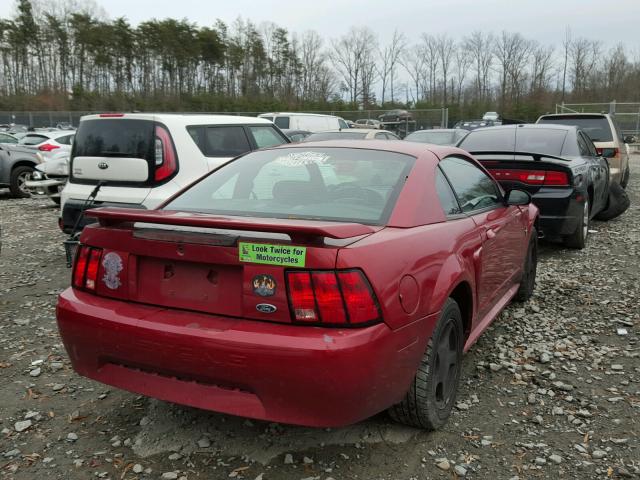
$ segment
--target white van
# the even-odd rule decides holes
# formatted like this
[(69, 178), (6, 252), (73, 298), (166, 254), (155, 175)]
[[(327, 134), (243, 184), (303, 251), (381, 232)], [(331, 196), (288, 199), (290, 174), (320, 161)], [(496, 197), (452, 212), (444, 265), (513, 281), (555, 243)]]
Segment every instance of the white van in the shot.
[(282, 129), (302, 130), (312, 132), (312, 133), (333, 130), (344, 129), (349, 128), (345, 120), (339, 117), (330, 115), (303, 113), (279, 112), (277, 113), (267, 113), (258, 115), (258, 117), (272, 121), (277, 126)]
[(60, 227), (66, 232), (71, 231), (87, 198), (99, 182), (103, 182), (93, 206), (111, 206), (132, 208), (153, 209), (198, 178), (241, 154), (257, 149), (288, 143), (288, 138), (269, 121), (260, 118), (222, 115), (199, 115), (136, 113), (108, 113), (81, 117), (71, 154), (69, 179), (61, 195), (61, 210)]

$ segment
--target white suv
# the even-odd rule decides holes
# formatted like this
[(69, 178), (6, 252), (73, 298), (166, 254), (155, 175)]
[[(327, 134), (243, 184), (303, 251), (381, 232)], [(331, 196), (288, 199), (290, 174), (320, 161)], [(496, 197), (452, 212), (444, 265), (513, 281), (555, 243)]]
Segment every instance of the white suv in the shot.
[[(71, 231), (87, 199), (98, 183), (103, 183), (92, 205), (152, 209), (203, 175), (245, 152), (290, 142), (286, 136), (268, 120), (252, 117), (216, 115), (196, 115), (139, 113), (109, 114), (82, 116), (72, 148), (69, 180), (62, 193), (60, 226), (66, 233)], [(80, 227), (93, 220), (82, 220)]]

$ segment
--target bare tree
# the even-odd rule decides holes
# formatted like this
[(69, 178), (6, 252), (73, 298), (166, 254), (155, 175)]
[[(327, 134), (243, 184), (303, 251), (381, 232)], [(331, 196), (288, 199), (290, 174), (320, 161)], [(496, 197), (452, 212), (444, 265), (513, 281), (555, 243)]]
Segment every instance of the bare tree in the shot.
[(476, 98), (481, 101), (485, 101), (489, 93), (489, 78), (491, 67), (493, 60), (493, 50), (494, 38), (492, 34), (484, 34), (479, 31), (475, 31), (470, 36), (465, 39), (465, 47), (469, 52), (473, 61), (475, 72), (475, 76)]
[(442, 72), (443, 83), (443, 91), (442, 104), (443, 106), (447, 104), (448, 94), (447, 96), (448, 75), (454, 55), (456, 49), (454, 41), (445, 34), (443, 34), (436, 39), (436, 48)]
[[(415, 97), (412, 93), (414, 105), (421, 99), (420, 93), (423, 80), (425, 76), (425, 62), (424, 45), (414, 45), (414, 46), (405, 51), (404, 53), (400, 58), (400, 63), (404, 68), (411, 79), (415, 88)], [(411, 92), (411, 88), (407, 88), (406, 91), (407, 99)]]
[(456, 83), (457, 87), (456, 104), (462, 104), (462, 92), (464, 83), (472, 60), (471, 56), (464, 46), (459, 44), (455, 50), (455, 54), (454, 59), (456, 71)]
[(571, 30), (569, 26), (566, 26), (565, 37), (563, 41), (564, 57), (563, 67), (562, 82), (562, 93), (561, 100), (564, 102), (566, 91), (566, 81), (568, 65), (569, 53), (571, 49), (572, 43), (571, 34)]
[(391, 101), (394, 102), (394, 82), (396, 70), (401, 54), (406, 46), (406, 40), (403, 34), (396, 29), (389, 44), (382, 49), (377, 50), (380, 59), (380, 63), (378, 67), (378, 75), (381, 81), (381, 103), (384, 104), (385, 102), (387, 90), (390, 90)]
[(425, 68), (427, 72), (427, 77), (423, 86), (423, 97), (428, 98), (430, 102), (434, 101), (437, 83), (437, 74), (439, 62), (438, 49), (438, 43), (435, 37), (424, 33), (421, 36), (422, 46), (423, 46), (422, 50), (424, 57)]
[(342, 78), (345, 89), (348, 93), (350, 102), (356, 104), (361, 100), (365, 106), (369, 103), (372, 96), (372, 88), (375, 78), (375, 53), (377, 46), (377, 39), (374, 33), (368, 28), (358, 28), (352, 27), (348, 34), (333, 42), (330, 58), (334, 66)]

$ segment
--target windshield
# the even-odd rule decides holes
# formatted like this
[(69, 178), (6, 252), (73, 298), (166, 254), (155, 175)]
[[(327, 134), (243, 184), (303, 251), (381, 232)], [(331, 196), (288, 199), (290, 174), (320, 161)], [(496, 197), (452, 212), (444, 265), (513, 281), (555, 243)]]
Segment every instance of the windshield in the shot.
[(306, 138), (306, 141), (322, 141), (327, 140), (350, 139), (364, 139), (368, 133), (364, 132), (358, 132), (348, 131), (346, 132), (330, 132), (314, 133), (310, 135)]
[(542, 124), (553, 124), (572, 125), (580, 127), (585, 133), (587, 133), (593, 142), (609, 142), (613, 141), (612, 131), (606, 117), (600, 116), (571, 116), (557, 116), (541, 117), (537, 123)]
[(541, 128), (508, 128), (500, 129), (499, 128), (473, 131), (459, 143), (459, 147), (464, 149), (471, 153), (484, 152), (517, 152), (536, 153), (557, 156), (561, 155), (567, 133), (565, 129)]
[(368, 224), (383, 224), (387, 221), (406, 178), (416, 158), (403, 154), (363, 149), (329, 148), (286, 148), (252, 152), (222, 167), (206, 177), (166, 205), (164, 209), (242, 216), (356, 222)]

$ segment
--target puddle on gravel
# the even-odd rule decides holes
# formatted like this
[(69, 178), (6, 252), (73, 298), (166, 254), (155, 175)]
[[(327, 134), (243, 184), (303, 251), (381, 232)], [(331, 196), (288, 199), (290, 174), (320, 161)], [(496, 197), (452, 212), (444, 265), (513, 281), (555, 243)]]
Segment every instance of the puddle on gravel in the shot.
[[(188, 454), (198, 451), (207, 452), (219, 451), (224, 456), (246, 456), (259, 463), (266, 464), (281, 454), (300, 452), (325, 445), (353, 445), (357, 443), (380, 443), (399, 444), (407, 442), (417, 434), (419, 430), (393, 423), (383, 414), (352, 426), (336, 429), (323, 429), (299, 427), (252, 420), (183, 407), (155, 400), (151, 400), (138, 434), (135, 438), (133, 450), (139, 457), (145, 457), (166, 452), (177, 452)], [(211, 446), (205, 449), (198, 447), (198, 441), (206, 437), (210, 442)]]

